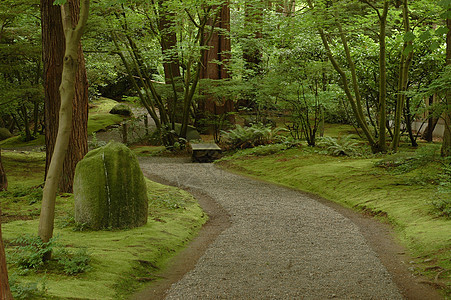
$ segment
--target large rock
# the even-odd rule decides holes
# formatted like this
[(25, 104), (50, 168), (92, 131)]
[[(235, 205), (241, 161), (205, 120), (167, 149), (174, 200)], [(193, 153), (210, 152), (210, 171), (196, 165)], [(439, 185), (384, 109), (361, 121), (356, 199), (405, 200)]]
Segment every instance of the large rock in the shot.
[(115, 142), (111, 142), (100, 148), (90, 151), (77, 165), (74, 180), (75, 222), (86, 224), (90, 228), (96, 230), (110, 228), (132, 228), (146, 224), (148, 213), (148, 201), (144, 177), (134, 154), (125, 145)]
[(130, 116), (132, 115), (132, 111), (129, 106), (128, 106), (124, 104), (117, 104), (111, 109), (109, 113), (111, 114), (115, 114), (123, 116)]
[(0, 141), (4, 140), (11, 137), (12, 135), (10, 131), (6, 128), (0, 128)]

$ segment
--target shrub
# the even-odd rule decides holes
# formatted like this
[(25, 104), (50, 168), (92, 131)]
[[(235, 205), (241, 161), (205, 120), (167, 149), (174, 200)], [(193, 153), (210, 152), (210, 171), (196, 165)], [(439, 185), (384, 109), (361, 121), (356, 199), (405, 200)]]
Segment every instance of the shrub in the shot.
[(19, 237), (11, 242), (18, 245), (14, 250), (11, 256), (10, 261), (17, 266), (21, 274), (25, 274), (33, 269), (35, 270), (41, 268), (44, 264), (44, 256), (47, 252), (52, 251), (55, 246), (55, 238), (50, 239), (50, 241), (46, 243), (43, 242), (40, 237), (31, 235)]
[(326, 150), (328, 154), (336, 156), (352, 156), (357, 154), (358, 152), (357, 142), (350, 137), (352, 136), (345, 136), (340, 138), (324, 137), (318, 139), (317, 146)]
[(17, 281), (15, 274), (10, 274), (9, 279), (10, 289), (14, 299), (40, 299), (44, 298), (45, 293), (46, 289), (44, 283), (42, 283), (40, 288), (39, 284), (35, 282), (31, 283), (21, 283)]
[[(8, 252), (9, 260), (17, 267), (20, 275), (24, 275), (30, 272), (46, 268), (49, 271), (53, 270), (57, 272), (62, 272), (67, 275), (73, 275), (85, 272), (90, 270), (89, 261), (90, 263), (90, 257), (86, 249), (81, 249), (71, 252), (56, 243), (56, 238), (52, 238), (49, 242), (45, 243), (37, 236), (23, 236), (11, 241), (11, 243), (16, 245), (12, 251)], [(53, 252), (52, 258), (47, 265), (44, 261), (44, 256), (49, 250)]]
[(282, 138), (277, 134), (284, 129), (278, 128), (272, 129), (271, 127), (260, 124), (254, 124), (249, 127), (242, 127), (237, 124), (235, 129), (227, 131), (221, 131), (226, 143), (233, 149), (242, 149), (255, 147), (261, 145), (269, 144), (277, 141)]

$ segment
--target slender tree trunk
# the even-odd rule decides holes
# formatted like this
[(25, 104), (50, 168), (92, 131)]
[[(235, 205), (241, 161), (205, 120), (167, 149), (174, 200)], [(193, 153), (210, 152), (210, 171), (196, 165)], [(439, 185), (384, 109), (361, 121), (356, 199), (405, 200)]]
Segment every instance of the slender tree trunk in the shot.
[[(2, 237), (1, 224), (1, 217), (2, 213), (0, 208), (0, 299), (4, 300), (8, 300), (13, 299), (10, 289), (9, 285), (8, 276), (4, 246)], [(1, 163), (0, 161), (0, 165), (1, 167)]]
[[(44, 242), (48, 242), (53, 234), (55, 203), (58, 184), (60, 178), (63, 170), (63, 164), (69, 145), (72, 127), (73, 100), (76, 93), (76, 76), (79, 63), (79, 45), (82, 34), (87, 21), (89, 8), (89, 0), (83, 0), (83, 4), (81, 7), (80, 18), (77, 24), (72, 19), (71, 11), (68, 4), (61, 5), (61, 14), (66, 44), (65, 49), (63, 69), (60, 88), (61, 102), (59, 116), (58, 132), (52, 158), (48, 170), (44, 187), (39, 225), (39, 236)], [(50, 258), (50, 252), (46, 258)], [(73, 26), (74, 23), (78, 25)]]
[[(441, 155), (445, 157), (446, 156), (451, 156), (451, 91), (448, 91), (446, 95), (447, 107), (444, 113), (445, 128), (442, 146), (441, 151)], [(447, 46), (446, 51), (446, 62), (447, 66), (451, 65), (451, 19), (447, 18), (447, 23), (448, 31), (446, 39)]]
[[(413, 55), (413, 49), (406, 56), (404, 52), (408, 46), (412, 46), (412, 40), (404, 43), (401, 54), (399, 75), (398, 84), (398, 92), (396, 105), (394, 130), (394, 134), (391, 146), (392, 151), (397, 151), (399, 145), (401, 129), (401, 118), (403, 114), (406, 98), (405, 92), (407, 91), (408, 78), (408, 74), (410, 65)], [(403, 15), (404, 29), (405, 33), (410, 32), (410, 27), (408, 5), (407, 0), (403, 0)]]
[(8, 182), (7, 180), (6, 173), (3, 167), (1, 157), (1, 148), (0, 150), (0, 191), (6, 191), (8, 186)]
[(389, 5), (388, 0), (384, 1), (384, 6), (382, 15), (380, 15), (380, 25), (379, 42), (380, 46), (379, 59), (379, 72), (380, 70), (379, 86), (379, 139), (378, 143), (380, 152), (386, 152), (387, 148), (386, 143), (386, 123), (387, 119), (386, 114), (386, 96), (387, 92), (386, 83), (386, 41), (385, 43), (386, 35), (386, 26), (388, 10)]
[[(59, 88), (61, 80), (65, 47), (65, 42), (61, 17), (61, 10), (58, 6), (53, 5), (53, 0), (41, 0), (41, 9), (44, 73), (45, 99), (44, 105), (45, 123), (46, 167), (46, 175), (48, 170), (53, 153), (58, 129), (60, 100), (60, 93)], [(84, 57), (79, 44), (79, 67), (77, 72), (76, 81), (77, 88), (73, 102), (73, 128), (70, 139), (70, 146), (63, 165), (63, 173), (59, 182), (59, 188), (61, 192), (72, 192), (73, 178), (76, 164), (81, 160), (88, 151), (87, 138), (88, 101), (87, 80)], [(79, 12), (79, 0), (67, 0), (71, 9), (73, 22), (77, 23)]]

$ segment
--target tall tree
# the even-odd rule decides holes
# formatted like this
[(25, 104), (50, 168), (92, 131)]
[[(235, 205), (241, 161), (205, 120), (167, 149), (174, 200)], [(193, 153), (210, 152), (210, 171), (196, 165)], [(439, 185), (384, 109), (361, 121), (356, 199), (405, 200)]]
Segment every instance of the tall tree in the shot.
[[(219, 12), (219, 16), (217, 19), (216, 24), (212, 24), (212, 19), (208, 22), (216, 28), (216, 30), (214, 30), (208, 43), (208, 50), (203, 53), (202, 62), (202, 67), (200, 73), (200, 79), (226, 79), (231, 77), (227, 67), (227, 65), (230, 59), (231, 45), (229, 34), (230, 34), (230, 10), (228, 0), (222, 6)], [(228, 100), (222, 103), (218, 103), (207, 96), (204, 102), (200, 106), (201, 111), (219, 115), (225, 113), (234, 111), (234, 106), (233, 101)]]
[[(441, 156), (451, 156), (451, 91), (448, 90), (446, 94), (446, 103), (447, 107), (444, 113), (445, 127), (443, 142), (441, 150)], [(449, 69), (451, 65), (451, 19), (450, 17), (451, 9), (448, 9), (447, 12), (448, 16), (446, 20), (448, 31), (446, 37), (446, 64)]]
[(398, 92), (396, 106), (395, 117), (394, 121), (393, 138), (391, 148), (393, 151), (397, 151), (398, 149), (401, 133), (401, 119), (403, 112), (406, 100), (406, 96), (405, 92), (407, 91), (408, 77), (410, 64), (413, 56), (412, 35), (409, 18), (408, 1), (406, 0), (402, 0), (402, 11), (405, 37), (400, 60), (400, 65), (398, 83)]
[[(1, 208), (0, 210), (0, 299), (4, 300), (8, 300), (13, 299), (10, 289), (8, 280), (8, 276), (4, 246), (2, 237), (1, 224)], [(0, 164), (1, 166), (1, 161)]]
[[(379, 136), (377, 139), (370, 130), (363, 111), (362, 98), (360, 91), (358, 78), (357, 78), (355, 62), (351, 54), (347, 33), (342, 26), (343, 12), (338, 9), (330, 2), (326, 2), (326, 7), (314, 6), (312, 0), (307, 0), (308, 5), (314, 12), (318, 11), (318, 16), (325, 13), (326, 18), (331, 18), (333, 27), (336, 27), (344, 52), (345, 59), (348, 70), (344, 66), (339, 63), (330, 46), (330, 42), (333, 38), (320, 26), (317, 27), (328, 57), (334, 68), (339, 75), (342, 83), (342, 87), (350, 104), (357, 122), (359, 126), (362, 130), (371, 148), (374, 153), (382, 152), (386, 152), (386, 132), (385, 128), (386, 124), (386, 92), (385, 31), (389, 0), (383, 0), (382, 13), (380, 9), (371, 2), (365, 0), (361, 1), (368, 5), (377, 12), (379, 23), (379, 31), (378, 35), (379, 41), (379, 121)], [(348, 77), (350, 72), (350, 80)]]
[[(44, 187), (39, 225), (39, 236), (44, 242), (48, 242), (53, 234), (55, 203), (58, 185), (63, 169), (63, 164), (69, 144), (72, 128), (73, 101), (76, 93), (76, 78), (79, 64), (80, 54), (80, 41), (87, 21), (89, 9), (89, 0), (83, 0), (78, 21), (75, 21), (69, 2), (61, 5), (61, 16), (65, 41), (65, 49), (63, 63), (63, 71), (61, 77), (60, 91), (61, 103), (59, 113), (58, 131), (51, 161), (48, 169)], [(49, 258), (50, 252), (47, 257)]]
[[(53, 0), (41, 0), (41, 14), (43, 47), (45, 99), (45, 133), (46, 155), (46, 176), (47, 174), (54, 150), (58, 130), (60, 99), (60, 94), (59, 87), (61, 83), (61, 76), (63, 68), (63, 62), (65, 50), (65, 40), (63, 30), (63, 25), (61, 19), (61, 10), (59, 6), (53, 5)], [(75, 166), (84, 156), (88, 152), (87, 137), (88, 98), (86, 69), (81, 45), (78, 45), (78, 57), (79, 65), (75, 80), (76, 84), (75, 96), (73, 103), (73, 112), (72, 125), (73, 129), (70, 138), (70, 146), (63, 165), (63, 172), (59, 182), (59, 189), (63, 192), (72, 192), (73, 177), (75, 172)], [(69, 5), (72, 18), (72, 22), (76, 23), (79, 15), (79, 0), (67, 0)]]
[(7, 182), (6, 172), (5, 172), (2, 164), (1, 155), (1, 148), (0, 151), (0, 191), (6, 191), (8, 186), (8, 180)]

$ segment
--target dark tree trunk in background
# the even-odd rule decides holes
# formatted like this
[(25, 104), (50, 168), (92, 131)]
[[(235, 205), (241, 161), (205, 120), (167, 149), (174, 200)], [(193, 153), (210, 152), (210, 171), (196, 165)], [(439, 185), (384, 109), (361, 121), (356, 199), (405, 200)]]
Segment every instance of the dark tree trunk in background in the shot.
[(164, 0), (159, 0), (159, 11), (160, 13), (158, 23), (161, 38), (160, 42), (161, 48), (165, 58), (163, 63), (165, 78), (165, 83), (168, 85), (172, 85), (173, 95), (168, 97), (168, 105), (171, 121), (176, 122), (182, 122), (183, 103), (178, 98), (177, 93), (183, 92), (182, 79), (181, 77), (180, 66), (176, 50), (177, 42), (177, 37), (176, 33), (173, 29), (173, 21), (175, 17), (173, 13), (169, 11), (164, 4)]
[[(441, 155), (445, 157), (446, 156), (451, 156), (451, 91), (448, 91), (446, 95), (446, 101), (448, 109), (446, 110), (444, 114), (445, 128), (442, 147), (441, 150)], [(447, 46), (446, 49), (446, 64), (449, 65), (451, 64), (451, 19), (447, 18), (447, 23), (448, 31), (446, 39)]]
[[(207, 50), (202, 58), (202, 68), (200, 72), (200, 79), (226, 79), (231, 77), (227, 69), (227, 65), (230, 58), (231, 44), (228, 34), (230, 31), (230, 11), (229, 4), (225, 3), (221, 9), (219, 17), (216, 22), (215, 27), (221, 28), (227, 34), (219, 33), (216, 29), (212, 34), (212, 36), (208, 44), (210, 47), (208, 51)], [(199, 108), (201, 112), (207, 112), (218, 115), (221, 114), (234, 111), (234, 104), (232, 100), (227, 100), (217, 104), (214, 100), (208, 98), (200, 104)], [(220, 61), (223, 64), (218, 64), (214, 61)], [(233, 122), (233, 118), (231, 116), (229, 120)]]
[[(423, 131), (422, 139), (426, 140), (428, 142), (432, 142), (433, 138), (433, 132), (435, 128), (438, 121), (438, 118), (434, 116), (434, 113), (429, 110), (428, 109), (428, 113), (427, 128), (426, 126), (424, 133)], [(431, 107), (433, 106), (434, 102), (434, 96), (430, 96), (428, 100), (428, 106)]]
[(8, 180), (7, 182), (6, 172), (5, 172), (2, 164), (1, 155), (1, 148), (0, 151), (0, 191), (6, 191), (8, 186)]
[(7, 270), (6, 259), (3, 241), (2, 239), (1, 224), (1, 215), (2, 213), (0, 208), (0, 299), (4, 300), (8, 300), (13, 299), (12, 295), (10, 291), (8, 279), (8, 274)]
[[(45, 101), (44, 107), (45, 115), (45, 133), (46, 155), (46, 174), (53, 153), (58, 127), (60, 100), (59, 85), (60, 87), (63, 63), (63, 59), (65, 51), (65, 41), (62, 27), (60, 6), (53, 5), (53, 0), (41, 0), (41, 10), (43, 49), (44, 71)], [(79, 67), (76, 79), (76, 93), (73, 103), (73, 129), (69, 144), (69, 148), (63, 166), (63, 174), (59, 186), (60, 192), (72, 192), (73, 178), (76, 164), (84, 157), (88, 149), (87, 136), (88, 101), (87, 80), (84, 57), (80, 47)], [(79, 13), (79, 0), (68, 0), (70, 5), (75, 25), (78, 19)]]

